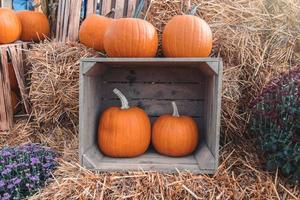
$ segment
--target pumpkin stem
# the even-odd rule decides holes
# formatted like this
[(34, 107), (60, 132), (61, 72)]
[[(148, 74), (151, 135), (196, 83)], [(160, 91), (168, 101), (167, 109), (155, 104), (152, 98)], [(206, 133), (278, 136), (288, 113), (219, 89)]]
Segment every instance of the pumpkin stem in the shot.
[(175, 117), (179, 117), (179, 114), (177, 106), (175, 102), (176, 101), (172, 101), (173, 113), (174, 118)]
[(121, 109), (129, 109), (129, 105), (128, 101), (125, 96), (125, 95), (122, 94), (121, 91), (116, 88), (112, 91), (118, 96), (119, 100), (120, 98), (121, 104)]

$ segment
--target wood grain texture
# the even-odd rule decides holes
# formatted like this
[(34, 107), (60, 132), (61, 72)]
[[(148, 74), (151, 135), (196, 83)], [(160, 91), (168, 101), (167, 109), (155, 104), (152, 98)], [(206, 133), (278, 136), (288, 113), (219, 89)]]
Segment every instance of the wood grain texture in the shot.
[[(221, 60), (212, 58), (190, 59), (170, 59), (166, 58), (136, 59), (112, 59), (95, 58), (82, 60), (80, 91), (80, 155), (81, 163), (88, 168), (100, 171), (129, 171), (142, 169), (169, 172), (173, 172), (177, 169), (184, 170), (189, 170), (198, 173), (212, 173), (217, 169), (218, 163), (220, 102), (221, 96), (220, 90), (222, 69)], [(128, 98), (131, 106), (137, 106), (143, 108), (150, 117), (152, 124), (161, 114), (171, 113), (172, 109), (170, 101), (175, 99), (180, 113), (194, 117), (200, 131), (200, 144), (194, 154), (186, 157), (178, 158), (172, 158), (160, 155), (150, 149), (143, 155), (136, 158), (126, 159), (116, 159), (103, 156), (95, 144), (96, 138), (97, 121), (102, 113), (107, 107), (120, 105), (119, 100), (113, 95), (112, 91), (115, 87), (121, 90)], [(211, 67), (217, 70), (216, 74)]]
[(116, 0), (115, 3), (115, 13), (114, 18), (119, 19), (117, 18), (122, 18), (124, 13), (125, 4), (125, 0)]
[(101, 5), (102, 10), (101, 11), (101, 15), (105, 15), (111, 11), (112, 7), (112, 0), (103, 0), (102, 3), (102, 7)]
[(22, 103), (24, 106), (26, 113), (30, 113), (30, 107), (28, 97), (28, 91), (26, 90), (25, 79), (24, 74), (25, 72), (23, 64), (23, 49), (26, 49), (28, 47), (28, 43), (23, 43), (17, 42), (19, 43), (15, 43), (7, 45), (0, 45), (0, 61), (1, 59), (0, 68), (0, 130), (8, 130), (12, 127), (13, 123), (13, 110), (11, 104), (11, 95), (10, 90), (11, 90), (8, 72), (8, 65), (9, 59), (11, 60), (14, 72), (15, 73), (19, 89), (20, 90)]
[(129, 17), (133, 17), (135, 10), (137, 2), (137, 0), (128, 0), (127, 11), (127, 15), (125, 16)]

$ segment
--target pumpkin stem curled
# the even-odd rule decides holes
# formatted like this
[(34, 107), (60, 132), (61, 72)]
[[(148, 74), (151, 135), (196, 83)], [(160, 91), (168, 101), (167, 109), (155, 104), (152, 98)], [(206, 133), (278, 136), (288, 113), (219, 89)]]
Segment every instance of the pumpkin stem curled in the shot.
[(120, 98), (121, 104), (121, 109), (129, 109), (129, 105), (128, 101), (125, 96), (125, 95), (122, 94), (121, 91), (116, 88), (112, 91), (118, 96), (119, 100)]
[(175, 117), (179, 117), (179, 114), (177, 106), (175, 102), (176, 101), (172, 101), (173, 113), (174, 118)]

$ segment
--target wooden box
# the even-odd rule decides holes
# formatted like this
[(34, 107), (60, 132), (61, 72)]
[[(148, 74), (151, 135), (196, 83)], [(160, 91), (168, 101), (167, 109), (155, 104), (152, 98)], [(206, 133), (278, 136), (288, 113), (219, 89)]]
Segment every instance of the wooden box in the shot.
[[(80, 152), (79, 152), (81, 164), (87, 168), (99, 171), (131, 171), (140, 169), (171, 172), (177, 170), (187, 170), (199, 173), (214, 173), (218, 166), (219, 148), (220, 114), (221, 94), (222, 72), (222, 61), (218, 58), (89, 58), (81, 60), (80, 79)], [(197, 122), (200, 131), (200, 142), (194, 154), (189, 156), (177, 158), (163, 156), (157, 153), (151, 146), (144, 155), (134, 158), (113, 158), (104, 156), (99, 150), (97, 144), (97, 131), (99, 118), (103, 110), (110, 106), (120, 106), (120, 102), (112, 92), (113, 88), (118, 88), (128, 98), (130, 106), (137, 106), (144, 109), (148, 114), (152, 122), (160, 115), (168, 113), (172, 113), (171, 101), (176, 101), (180, 114), (192, 116)]]

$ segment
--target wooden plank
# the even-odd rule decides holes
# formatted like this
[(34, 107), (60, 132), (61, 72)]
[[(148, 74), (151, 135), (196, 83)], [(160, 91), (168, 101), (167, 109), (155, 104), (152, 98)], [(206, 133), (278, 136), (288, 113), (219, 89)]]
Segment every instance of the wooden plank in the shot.
[(63, 4), (62, 0), (59, 0), (58, 2), (57, 17), (56, 32), (56, 38), (54, 38), (58, 41), (60, 41), (61, 35), (62, 18), (62, 10)]
[(115, 5), (115, 13), (114, 18), (122, 18), (124, 13), (125, 4), (125, 0), (116, 0)]
[(1, 3), (1, 7), (12, 8), (12, 4), (13, 6), (12, 2), (14, 1), (10, 0), (2, 0)]
[(137, 2), (136, 0), (128, 0), (127, 13), (127, 15), (125, 16), (129, 17), (133, 17), (135, 10)]
[(1, 63), (2, 67), (0, 71), (1, 92), (0, 95), (2, 96), (1, 101), (1, 121), (5, 121), (2, 125), (2, 130), (8, 130), (12, 127), (13, 123), (13, 109), (11, 103), (11, 97), (10, 90), (11, 90), (10, 86), (8, 70), (8, 66), (7, 49), (8, 48), (4, 47), (0, 48), (1, 52), (0, 51), (1, 57)]
[(72, 0), (65, 0), (65, 5), (62, 15), (64, 17), (63, 20), (62, 35), (61, 41), (64, 42), (66, 42), (67, 37), (68, 33), (68, 29), (70, 14), (70, 1)]
[(181, 99), (198, 100), (204, 98), (204, 94), (202, 90), (204, 89), (202, 84), (188, 84), (172, 83), (174, 84), (157, 83), (153, 84), (149, 83), (135, 83), (131, 84), (125, 83), (126, 84), (120, 83), (102, 83), (103, 87), (102, 91), (102, 98), (109, 99), (116, 98), (116, 95), (112, 92), (114, 88), (117, 88), (124, 93), (124, 95), (130, 99), (138, 99), (136, 98), (145, 99), (155, 99), (159, 100), (164, 99), (168, 99), (172, 100)]
[(78, 39), (79, 31), (80, 21), (81, 7), (82, 1), (78, 0), (76, 1), (71, 1), (70, 4), (70, 17), (69, 21), (68, 36), (68, 41), (77, 41)]
[[(165, 114), (172, 114), (173, 112), (171, 104), (171, 101), (167, 100), (149, 100), (145, 99), (135, 100), (130, 100), (129, 98), (129, 103), (131, 107), (135, 106), (144, 109), (149, 116), (159, 116)], [(202, 101), (193, 101), (183, 100), (179, 100), (177, 101), (176, 102), (177, 106), (181, 115), (187, 115), (196, 117), (203, 116), (204, 102)], [(102, 111), (109, 107), (114, 106), (120, 107), (120, 101), (118, 100), (103, 100), (101, 101), (100, 110)]]
[(167, 83), (165, 82), (186, 83), (203, 83), (205, 77), (201, 73), (199, 69), (191, 67), (184, 67), (177, 67), (171, 66), (162, 68), (160, 67), (137, 67), (132, 66), (128, 67), (117, 67), (109, 68), (102, 78), (103, 81), (112, 82), (128, 82), (132, 83), (141, 82), (162, 82)]
[(105, 15), (111, 11), (112, 7), (112, 1), (110, 0), (103, 0), (102, 3), (101, 9), (102, 7), (101, 15)]
[(87, 1), (86, 16), (89, 16), (95, 13), (96, 11), (96, 6), (97, 0), (89, 0)]
[(28, 95), (26, 90), (24, 81), (24, 77), (21, 71), (22, 65), (22, 59), (21, 46), (19, 46), (19, 51), (15, 46), (11, 46), (9, 49), (11, 56), (12, 63), (17, 80), (19, 88), (23, 102), (25, 109), (26, 113), (30, 114), (30, 109)]

